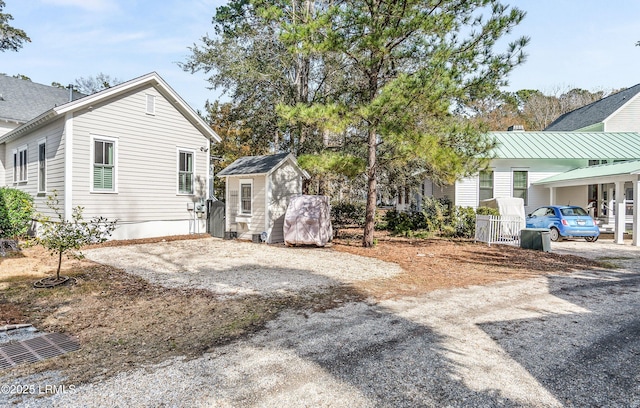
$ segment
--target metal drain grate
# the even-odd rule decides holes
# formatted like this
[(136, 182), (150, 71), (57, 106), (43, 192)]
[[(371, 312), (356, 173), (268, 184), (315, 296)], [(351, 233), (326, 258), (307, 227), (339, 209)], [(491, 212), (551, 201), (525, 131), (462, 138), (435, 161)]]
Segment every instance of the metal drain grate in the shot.
[(9, 344), (0, 345), (0, 370), (24, 363), (32, 363), (80, 349), (79, 344), (74, 338), (67, 335), (58, 333), (50, 333), (29, 339)]

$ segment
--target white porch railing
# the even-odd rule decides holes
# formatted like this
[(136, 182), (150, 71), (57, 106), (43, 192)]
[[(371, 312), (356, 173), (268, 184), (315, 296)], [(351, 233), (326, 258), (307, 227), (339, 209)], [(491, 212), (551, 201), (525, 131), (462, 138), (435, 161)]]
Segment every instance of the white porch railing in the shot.
[(476, 215), (475, 241), (486, 242), (489, 246), (493, 243), (520, 246), (520, 231), (525, 227), (525, 222), (521, 217), (507, 216)]

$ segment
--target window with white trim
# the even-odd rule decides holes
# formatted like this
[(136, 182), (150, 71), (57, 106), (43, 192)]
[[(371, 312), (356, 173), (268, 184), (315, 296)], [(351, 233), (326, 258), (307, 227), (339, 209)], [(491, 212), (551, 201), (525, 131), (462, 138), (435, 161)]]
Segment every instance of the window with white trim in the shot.
[(156, 114), (155, 113), (155, 95), (146, 94), (146, 113), (152, 115)]
[(484, 200), (493, 198), (494, 192), (494, 172), (491, 170), (487, 170), (479, 172), (479, 202)]
[(194, 194), (194, 153), (189, 151), (184, 151), (180, 150), (178, 153), (178, 194)]
[(250, 215), (252, 212), (252, 184), (251, 180), (240, 180), (240, 214)]
[(38, 143), (38, 192), (42, 193), (46, 192), (46, 175), (47, 171), (46, 164), (46, 141), (43, 140)]
[(93, 191), (115, 191), (115, 174), (116, 170), (115, 163), (115, 157), (116, 153), (115, 148), (115, 141), (96, 138), (93, 142), (94, 155), (93, 164)]
[(27, 156), (28, 158), (27, 146), (26, 145), (14, 150), (13, 154), (14, 164), (14, 172), (13, 179), (14, 183), (26, 182), (27, 180), (28, 169), (27, 166)]
[(513, 171), (513, 197), (520, 198), (524, 199), (524, 206), (528, 205), (528, 193), (527, 195), (528, 187), (528, 171)]

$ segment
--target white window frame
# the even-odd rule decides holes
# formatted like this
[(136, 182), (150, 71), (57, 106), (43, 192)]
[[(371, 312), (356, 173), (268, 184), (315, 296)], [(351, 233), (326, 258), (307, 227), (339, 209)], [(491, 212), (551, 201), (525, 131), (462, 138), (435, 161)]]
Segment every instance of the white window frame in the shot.
[(145, 94), (145, 108), (146, 114), (151, 115), (155, 115), (156, 111), (155, 107), (156, 105), (156, 96), (151, 94)]
[[(238, 204), (239, 206), (238, 211), (238, 215), (251, 216), (253, 212), (253, 191), (254, 193), (253, 184), (253, 179), (239, 179), (239, 187)], [(249, 185), (250, 189), (249, 204), (250, 202), (250, 211), (248, 212), (243, 211), (243, 198), (242, 189), (243, 185)]]
[(495, 192), (495, 172), (493, 169), (489, 168), (485, 170), (478, 173), (478, 198), (479, 206), (482, 200), (481, 196), (481, 192), (484, 190), (488, 190), (488, 188), (483, 188), (482, 185), (482, 174), (485, 173), (490, 173), (491, 175), (491, 197), (489, 198), (494, 198)]
[[(37, 193), (46, 193), (47, 189), (47, 147), (46, 138), (45, 138), (38, 141), (38, 150), (37, 148), (38, 156), (38, 178)], [(44, 146), (44, 156), (42, 159), (40, 155), (41, 150), (41, 146)]]
[[(28, 182), (28, 145), (23, 145), (13, 150), (13, 183), (15, 184)], [(23, 155), (24, 151), (24, 162), (22, 161)], [(24, 178), (22, 177), (24, 174)]]
[[(176, 194), (183, 196), (191, 196), (195, 195), (195, 189), (196, 167), (196, 153), (195, 149), (182, 148), (178, 147), (177, 149), (176, 156)], [(183, 153), (192, 154), (193, 165), (192, 172), (191, 189), (190, 193), (180, 191), (180, 171), (181, 173), (180, 164), (180, 154)]]
[[(118, 194), (118, 153), (119, 149), (118, 144), (118, 138), (114, 137), (98, 135), (90, 135), (90, 158), (89, 162), (90, 182), (90, 193), (103, 194)], [(113, 189), (94, 189), (94, 177), (95, 155), (95, 141), (113, 143), (114, 148), (113, 179)]]

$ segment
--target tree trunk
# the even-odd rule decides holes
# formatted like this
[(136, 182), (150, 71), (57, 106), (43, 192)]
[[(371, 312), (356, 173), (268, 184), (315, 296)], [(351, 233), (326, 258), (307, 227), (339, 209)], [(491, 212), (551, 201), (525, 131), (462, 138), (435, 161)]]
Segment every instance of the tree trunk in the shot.
[(60, 279), (61, 262), (62, 260), (62, 251), (60, 251), (59, 254), (59, 260), (56, 275), (56, 281), (59, 281)]
[(375, 212), (376, 208), (377, 198), (376, 167), (377, 167), (376, 160), (377, 140), (375, 126), (369, 126), (368, 145), (368, 165), (367, 169), (368, 187), (365, 223), (363, 237), (363, 247), (372, 247), (374, 243)]

